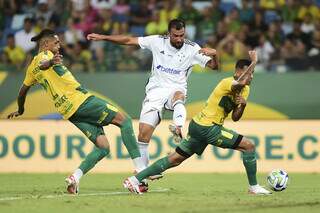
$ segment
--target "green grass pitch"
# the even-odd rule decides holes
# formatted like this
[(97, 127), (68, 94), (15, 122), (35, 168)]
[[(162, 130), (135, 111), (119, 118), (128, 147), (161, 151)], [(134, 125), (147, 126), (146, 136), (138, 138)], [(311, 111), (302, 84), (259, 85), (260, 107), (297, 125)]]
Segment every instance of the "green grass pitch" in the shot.
[[(276, 192), (269, 196), (255, 196), (247, 194), (247, 182), (245, 174), (236, 173), (232, 174), (182, 174), (168, 173), (162, 180), (150, 182), (150, 192), (142, 195), (129, 194), (122, 186), (122, 180), (130, 174), (89, 174), (82, 178), (80, 189), (80, 196), (70, 196), (65, 194), (64, 179), (66, 175), (62, 174), (0, 174), (0, 213), (20, 212), (37, 213), (35, 212), (80, 213), (84, 212), (137, 213), (150, 212), (154, 213), (185, 212), (183, 213), (204, 212), (273, 212), (289, 213), (296, 212), (319, 212), (320, 206), (320, 174), (289, 174), (290, 181), (287, 189), (282, 192)], [(259, 179), (260, 185), (266, 185), (265, 174), (260, 174)]]

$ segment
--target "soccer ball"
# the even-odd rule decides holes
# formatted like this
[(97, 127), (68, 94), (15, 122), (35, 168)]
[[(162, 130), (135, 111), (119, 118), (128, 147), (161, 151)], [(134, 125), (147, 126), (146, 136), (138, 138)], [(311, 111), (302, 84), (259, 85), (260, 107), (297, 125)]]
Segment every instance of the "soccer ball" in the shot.
[(267, 177), (267, 181), (270, 188), (275, 191), (282, 191), (287, 188), (288, 181), (289, 177), (287, 173), (284, 170), (278, 169), (271, 171)]

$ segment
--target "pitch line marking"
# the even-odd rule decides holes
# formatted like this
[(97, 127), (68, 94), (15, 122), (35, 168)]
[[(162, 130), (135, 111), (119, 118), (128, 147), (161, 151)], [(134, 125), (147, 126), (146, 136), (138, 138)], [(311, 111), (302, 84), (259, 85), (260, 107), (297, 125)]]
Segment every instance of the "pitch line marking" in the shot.
[[(115, 192), (108, 192), (90, 193), (85, 193), (77, 195), (66, 194), (50, 195), (39, 195), (25, 196), (17, 197), (19, 196), (13, 197), (0, 197), (0, 202), (3, 201), (23, 200), (30, 199), (51, 199), (67, 197), (80, 197), (99, 196), (105, 196), (120, 195), (124, 195), (133, 194), (130, 192), (117, 191)], [(161, 188), (159, 189), (151, 190), (147, 193), (161, 193), (169, 191), (169, 189), (167, 188)]]

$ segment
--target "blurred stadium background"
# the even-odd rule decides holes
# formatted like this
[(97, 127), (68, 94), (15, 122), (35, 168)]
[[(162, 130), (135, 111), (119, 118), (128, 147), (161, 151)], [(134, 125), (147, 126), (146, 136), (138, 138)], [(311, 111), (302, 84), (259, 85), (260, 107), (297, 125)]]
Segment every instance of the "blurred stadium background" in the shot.
[[(259, 157), (258, 170), (265, 173), (275, 168), (282, 168), (290, 173), (307, 173), (306, 175), (320, 172), (320, 137), (319, 132), (320, 120), (320, 0), (227, 0), (197, 1), (143, 0), (139, 1), (113, 0), (0, 0), (0, 177), (2, 184), (8, 184), (0, 194), (1, 198), (23, 193), (23, 188), (11, 189), (13, 185), (36, 184), (42, 188), (34, 194), (50, 191), (63, 191), (63, 178), (61, 174), (57, 175), (62, 181), (52, 180), (56, 185), (43, 189), (45, 182), (29, 182), (25, 183), (21, 180), (13, 181), (17, 173), (37, 180), (48, 176), (29, 176), (25, 173), (70, 173), (93, 147), (82, 133), (56, 113), (51, 101), (40, 87), (33, 88), (27, 97), (25, 114), (14, 121), (6, 121), (6, 116), (17, 109), (16, 98), (18, 90), (24, 78), (25, 70), (38, 48), (29, 39), (46, 27), (57, 31), (61, 40), (64, 63), (81, 83), (93, 93), (112, 102), (134, 118), (135, 132), (144, 95), (144, 86), (149, 74), (152, 60), (150, 52), (133, 47), (116, 45), (104, 42), (90, 42), (85, 39), (87, 34), (93, 32), (105, 34), (128, 34), (139, 36), (166, 33), (168, 20), (179, 17), (187, 22), (187, 37), (203, 46), (215, 48), (219, 54), (220, 71), (212, 71), (195, 67), (189, 81), (189, 96), (186, 105), (189, 119), (203, 106), (208, 96), (219, 80), (232, 74), (235, 61), (240, 58), (247, 58), (247, 51), (254, 48), (258, 51), (259, 59), (246, 111), (242, 120), (236, 123), (228, 121), (225, 126), (251, 137), (256, 144)], [(189, 181), (202, 175), (197, 173), (241, 173), (242, 185), (246, 186), (243, 166), (238, 153), (209, 147), (202, 156), (193, 157), (182, 166), (171, 171), (189, 173)], [(132, 164), (121, 142), (119, 130), (112, 127), (106, 127), (106, 132), (111, 144), (111, 155), (93, 169), (91, 173), (124, 173), (129, 174), (132, 170)], [(151, 141), (150, 153), (153, 160), (163, 156), (172, 151), (175, 146), (167, 129), (170, 120), (164, 120), (157, 129)], [(127, 175), (119, 175), (113, 189), (109, 184), (109, 190), (120, 190), (122, 178)], [(87, 185), (86, 191), (99, 190), (98, 186)], [(311, 207), (319, 208), (320, 203), (309, 200)], [(1, 205), (0, 197), (0, 210), (10, 211), (9, 206)], [(168, 179), (163, 183), (173, 187)], [(102, 186), (104, 177), (98, 176)], [(164, 118), (170, 119), (171, 115), (167, 113)], [(32, 194), (32, 187), (25, 190)], [(300, 198), (293, 197), (292, 202), (299, 200)], [(159, 205), (155, 212), (162, 210)], [(187, 188), (183, 193), (189, 193)]]

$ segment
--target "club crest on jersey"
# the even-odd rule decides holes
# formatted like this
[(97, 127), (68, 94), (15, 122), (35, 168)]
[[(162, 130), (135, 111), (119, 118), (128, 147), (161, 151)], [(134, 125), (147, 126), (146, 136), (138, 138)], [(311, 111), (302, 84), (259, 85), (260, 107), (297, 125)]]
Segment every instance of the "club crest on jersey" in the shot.
[(179, 75), (182, 71), (183, 70), (178, 70), (176, 69), (163, 67), (162, 65), (159, 65), (156, 67), (159, 71), (164, 72), (171, 74)]

